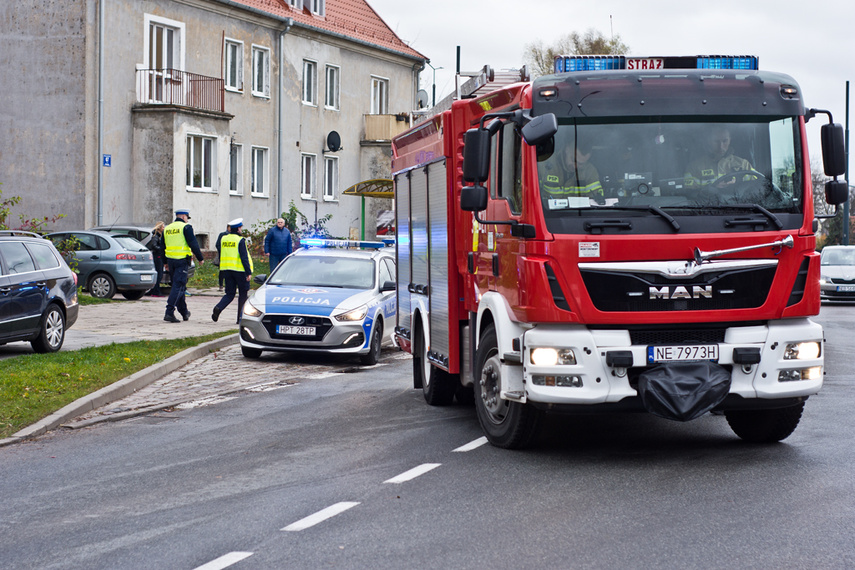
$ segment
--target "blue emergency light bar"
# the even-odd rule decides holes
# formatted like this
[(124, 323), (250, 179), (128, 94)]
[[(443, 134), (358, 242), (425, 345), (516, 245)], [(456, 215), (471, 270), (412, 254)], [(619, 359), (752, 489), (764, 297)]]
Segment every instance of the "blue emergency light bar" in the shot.
[(369, 241), (349, 240), (314, 238), (306, 238), (300, 240), (301, 246), (308, 247), (331, 248), (349, 248), (372, 249), (380, 249), (394, 243), (388, 244), (381, 242)]
[(759, 59), (755, 56), (695, 56), (649, 57), (636, 57), (616, 55), (579, 55), (577, 56), (556, 56), (554, 63), (554, 69), (555, 73), (586, 71), (615, 70), (634, 70), (651, 71), (667, 69), (718, 69), (755, 70), (759, 69)]

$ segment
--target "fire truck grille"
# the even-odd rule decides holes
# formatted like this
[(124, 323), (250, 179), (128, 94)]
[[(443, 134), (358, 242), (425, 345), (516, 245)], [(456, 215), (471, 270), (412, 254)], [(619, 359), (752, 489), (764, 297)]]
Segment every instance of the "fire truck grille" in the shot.
[(657, 274), (582, 270), (581, 275), (595, 307), (604, 312), (678, 311), (693, 310), (719, 310), (753, 308), (761, 306), (765, 302), (775, 275), (775, 267), (733, 269), (701, 274), (692, 279), (681, 280), (671, 279)]
[(631, 341), (633, 345), (666, 345), (689, 344), (700, 344), (723, 343), (725, 336), (726, 328), (695, 329), (676, 329), (671, 326), (666, 329), (630, 330)]

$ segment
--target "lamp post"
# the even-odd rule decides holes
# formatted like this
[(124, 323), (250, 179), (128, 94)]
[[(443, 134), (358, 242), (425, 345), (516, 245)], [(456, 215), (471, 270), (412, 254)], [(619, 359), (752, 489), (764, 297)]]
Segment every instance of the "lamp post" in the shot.
[(430, 66), (433, 71), (432, 94), (431, 107), (435, 107), (436, 89), (436, 69), (443, 69), (442, 65), (439, 67), (435, 67), (428, 61), (424, 62), (429, 66)]

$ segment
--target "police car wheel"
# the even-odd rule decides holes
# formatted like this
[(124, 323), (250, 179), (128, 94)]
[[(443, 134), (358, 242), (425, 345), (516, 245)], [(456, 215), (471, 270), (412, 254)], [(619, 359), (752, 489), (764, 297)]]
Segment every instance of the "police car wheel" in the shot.
[(365, 365), (375, 365), (379, 360), (381, 351), (382, 335), (383, 329), (382, 322), (378, 322), (373, 329), (369, 346), (369, 353), (360, 356), (360, 362)]
[(241, 351), (243, 356), (247, 358), (254, 359), (260, 358), (261, 354), (262, 354), (262, 350), (244, 346), (241, 346)]

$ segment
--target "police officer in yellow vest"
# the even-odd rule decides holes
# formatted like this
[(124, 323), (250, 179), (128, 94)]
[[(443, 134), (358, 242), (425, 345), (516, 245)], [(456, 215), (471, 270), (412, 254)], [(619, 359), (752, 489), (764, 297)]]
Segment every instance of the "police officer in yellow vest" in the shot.
[(201, 265), (204, 259), (192, 227), (188, 222), (190, 215), (189, 209), (182, 208), (175, 211), (176, 219), (164, 229), (165, 255), (171, 278), (171, 289), (168, 297), (164, 321), (172, 323), (180, 322), (175, 315), (176, 307), (185, 322), (189, 320), (190, 312), (187, 308), (185, 296), (189, 268), (194, 254)]
[(220, 261), (220, 269), (223, 273), (225, 281), (225, 294), (213, 309), (212, 320), (217, 322), (220, 314), (234, 299), (236, 291), (238, 292), (237, 324), (239, 325), (243, 308), (248, 296), (250, 281), (253, 270), (253, 263), (247, 247), (246, 239), (241, 236), (243, 222), (242, 217), (229, 222), (230, 233), (222, 238), (217, 245)]

